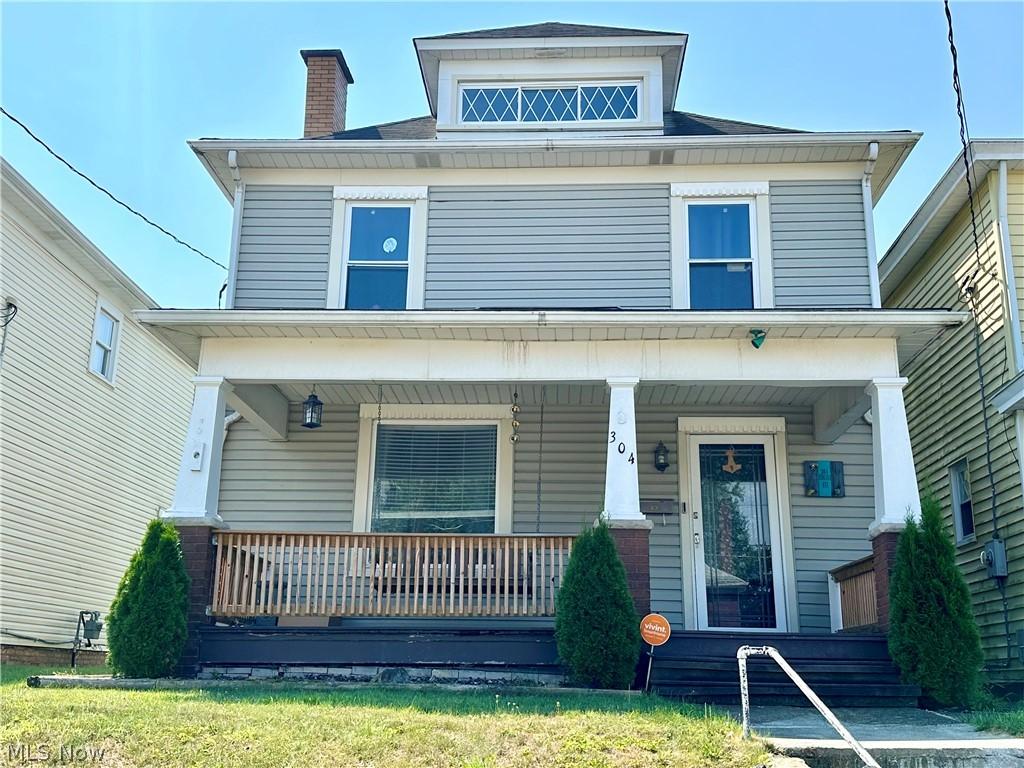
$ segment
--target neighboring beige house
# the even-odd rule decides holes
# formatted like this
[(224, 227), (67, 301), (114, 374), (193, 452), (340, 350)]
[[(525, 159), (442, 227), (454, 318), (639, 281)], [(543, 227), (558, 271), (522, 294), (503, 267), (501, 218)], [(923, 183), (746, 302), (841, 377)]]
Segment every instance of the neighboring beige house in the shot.
[[(969, 309), (961, 288), (973, 279), (978, 313), (990, 439), (986, 447), (973, 322), (952, 330), (903, 368), (911, 381), (906, 389), (906, 405), (919, 483), (939, 496), (957, 546), (958, 560), (972, 591), (992, 679), (1024, 682), (1022, 662), (1024, 619), (1024, 521), (1021, 456), (1024, 449), (1024, 355), (1020, 321), (1024, 298), (1024, 139), (973, 141), (970, 155), (980, 253), (975, 251), (962, 155), (957, 157), (879, 264), (884, 307)], [(1006, 547), (1007, 576), (994, 579), (982, 559), (986, 545), (993, 539), (993, 519), (987, 455), (995, 478), (998, 533)], [(1000, 586), (1004, 587), (1008, 615), (1005, 619)]]
[(5, 659), (38, 660), (58, 649), (65, 659), (81, 609), (107, 613), (119, 581), (147, 523), (171, 502), (180, 446), (186, 433), (191, 400), (193, 370), (132, 317), (135, 310), (154, 307), (156, 303), (8, 164), (2, 161), (2, 272), (0, 276), (0, 304), (17, 306), (16, 314), (6, 328), (0, 374), (0, 526), (0, 637)]

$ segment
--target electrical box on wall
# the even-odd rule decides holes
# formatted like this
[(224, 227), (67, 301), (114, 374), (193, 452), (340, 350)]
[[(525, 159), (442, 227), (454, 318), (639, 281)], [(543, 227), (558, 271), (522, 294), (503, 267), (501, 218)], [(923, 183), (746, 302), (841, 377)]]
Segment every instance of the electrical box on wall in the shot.
[(838, 461), (820, 460), (818, 461), (804, 461), (805, 496), (827, 497), (832, 498), (845, 497), (845, 487), (844, 466), (843, 462)]
[(988, 578), (1006, 578), (1008, 575), (1008, 566), (1005, 542), (1001, 539), (991, 539), (985, 546), (981, 554), (981, 563), (986, 567)]

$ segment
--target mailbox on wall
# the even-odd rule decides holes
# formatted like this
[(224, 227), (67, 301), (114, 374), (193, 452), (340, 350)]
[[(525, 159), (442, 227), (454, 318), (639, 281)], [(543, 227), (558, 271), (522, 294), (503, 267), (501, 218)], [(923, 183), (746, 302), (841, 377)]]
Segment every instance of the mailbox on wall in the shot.
[(835, 498), (845, 496), (844, 462), (824, 460), (808, 461), (803, 462), (804, 469), (805, 491), (806, 496), (828, 497)]

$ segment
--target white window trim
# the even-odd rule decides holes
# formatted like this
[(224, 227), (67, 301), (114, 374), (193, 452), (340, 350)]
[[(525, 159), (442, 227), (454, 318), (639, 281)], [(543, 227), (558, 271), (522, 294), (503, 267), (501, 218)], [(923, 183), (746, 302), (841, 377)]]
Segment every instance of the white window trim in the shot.
[(393, 206), (409, 207), (410, 211), (410, 221), (406, 309), (422, 309), (424, 298), (425, 260), (427, 221), (427, 200), (428, 188), (424, 186), (335, 186), (333, 192), (332, 225), (329, 258), (327, 300), (326, 307), (330, 309), (343, 309), (347, 277), (349, 226), (352, 208), (358, 205)]
[(681, 542), (684, 594), (684, 629), (697, 630), (699, 608), (695, 582), (693, 537), (695, 533), (689, 449), (690, 438), (694, 436), (765, 436), (771, 439), (775, 458), (774, 472), (779, 506), (779, 527), (780, 553), (783, 567), (784, 615), (778, 617), (782, 628), (768, 631), (799, 632), (799, 606), (797, 589), (789, 478), (789, 464), (785, 417), (742, 417), (713, 416), (709, 417), (678, 417), (678, 446), (680, 446), (677, 471), (680, 500), (687, 504), (688, 514), (681, 514)]
[[(976, 539), (976, 520), (974, 531), (964, 536), (963, 531), (960, 507), (957, 498), (956, 487), (954, 483), (954, 473), (956, 468), (962, 464), (964, 468), (964, 480), (968, 495), (967, 500), (971, 501), (972, 507), (972, 522), (974, 517), (973, 504), (973, 495), (970, 482), (970, 465), (968, 457), (964, 456), (948, 465), (947, 474), (950, 484), (950, 498), (956, 543), (958, 546), (973, 543)], [(965, 499), (960, 499), (961, 504)]]
[[(98, 379), (112, 386), (116, 386), (117, 372), (119, 359), (120, 341), (123, 322), (123, 313), (113, 305), (99, 297), (96, 304), (93, 329), (86, 364), (87, 370)], [(106, 376), (92, 369), (91, 363), (93, 350), (98, 341), (99, 321), (101, 312), (105, 313), (114, 319), (115, 323), (113, 334), (110, 358), (110, 377)]]
[(378, 404), (365, 402), (360, 407), (356, 476), (354, 493), (353, 532), (369, 532), (372, 509), (372, 492), (378, 423), (396, 423), (429, 425), (439, 423), (497, 425), (495, 494), (495, 534), (512, 534), (512, 511), (514, 456), (514, 445), (510, 439), (512, 434), (511, 417), (508, 407), (488, 405), (388, 405), (380, 407), (381, 419), (377, 419)]
[[(515, 128), (555, 128), (565, 126), (580, 128), (594, 127), (633, 126), (644, 122), (643, 117), (648, 111), (645, 99), (646, 88), (644, 77), (602, 79), (585, 78), (541, 80), (487, 80), (479, 81), (471, 79), (459, 80), (455, 89), (456, 101), (456, 127), (491, 130), (496, 127)], [(578, 116), (582, 113), (582, 96), (578, 96), (577, 109), (577, 119), (561, 121), (523, 121), (521, 103), (516, 121), (498, 121), (494, 122), (468, 121), (464, 119), (462, 108), (463, 94), (466, 88), (481, 89), (506, 89), (513, 88), (521, 91), (525, 89), (579, 89), (585, 87), (612, 87), (617, 86), (635, 86), (637, 90), (637, 109), (635, 118), (595, 120), (584, 120)]]
[(670, 184), (671, 278), (671, 300), (673, 309), (690, 309), (688, 226), (688, 205), (714, 203), (747, 203), (750, 211), (751, 254), (754, 309), (774, 309), (774, 297), (769, 198), (769, 183), (765, 181), (730, 181), (726, 182), (698, 182), (674, 183)]

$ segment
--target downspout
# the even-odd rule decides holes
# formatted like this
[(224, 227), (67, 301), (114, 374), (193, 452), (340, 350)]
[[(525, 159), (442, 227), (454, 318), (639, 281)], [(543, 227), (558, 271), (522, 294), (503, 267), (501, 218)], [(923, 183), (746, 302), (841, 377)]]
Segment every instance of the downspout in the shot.
[(868, 156), (865, 162), (865, 168), (862, 180), (862, 193), (864, 210), (871, 304), (872, 308), (881, 308), (880, 283), (878, 269), (878, 262), (873, 219), (873, 199), (871, 178), (878, 158), (879, 150), (879, 143), (872, 141), (868, 147)]
[(1000, 248), (1002, 253), (1011, 330), (1014, 365), (1013, 375), (1024, 370), (1024, 337), (1022, 339), (1020, 315), (1008, 219), (1008, 195), (1007, 162), (1001, 159), (998, 166), (997, 220)]
[(244, 188), (237, 163), (237, 150), (229, 150), (227, 154), (227, 161), (235, 186), (233, 208), (233, 217), (230, 248), (225, 309), (234, 309), (238, 265), (242, 214), (242, 210), (244, 202)]

